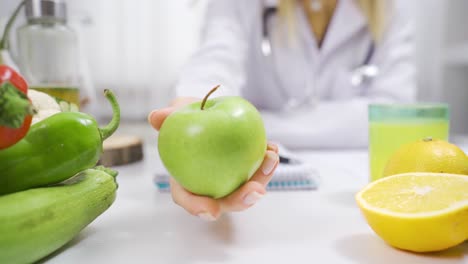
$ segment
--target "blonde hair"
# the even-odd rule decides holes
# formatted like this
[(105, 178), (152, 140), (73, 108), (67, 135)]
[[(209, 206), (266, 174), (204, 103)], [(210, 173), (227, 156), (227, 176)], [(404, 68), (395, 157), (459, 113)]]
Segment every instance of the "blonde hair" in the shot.
[(378, 41), (382, 39), (382, 36), (385, 29), (386, 17), (386, 0), (357, 0), (358, 4), (367, 20), (369, 30), (374, 40), (374, 41)]
[[(386, 0), (355, 0), (357, 3), (363, 14), (366, 18), (369, 30), (374, 40), (374, 41), (378, 42), (382, 37), (383, 33), (385, 29), (386, 17)], [(294, 31), (295, 25), (295, 12), (296, 4), (297, 0), (280, 0), (278, 9), (280, 17), (286, 21), (288, 28), (292, 31)]]

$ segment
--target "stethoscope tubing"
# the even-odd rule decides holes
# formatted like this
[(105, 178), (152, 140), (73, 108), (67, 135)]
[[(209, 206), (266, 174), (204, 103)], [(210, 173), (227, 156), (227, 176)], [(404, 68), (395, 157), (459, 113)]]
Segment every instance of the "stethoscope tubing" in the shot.
[[(262, 35), (261, 46), (261, 50), (262, 54), (265, 59), (269, 59), (272, 64), (274, 64), (274, 50), (271, 39), (271, 33), (269, 28), (268, 23), (273, 15), (277, 14), (277, 7), (273, 6), (266, 6), (263, 0), (263, 9), (261, 18), (262, 20), (262, 27), (261, 31)], [(372, 59), (375, 52), (375, 42), (372, 40), (364, 58), (361, 64), (356, 67), (356, 72), (359, 72), (358, 69), (368, 67), (373, 67), (375, 72), (379, 72), (375, 65), (370, 65)], [(281, 89), (282, 96), (289, 101), (288, 102), (285, 107), (287, 109), (293, 108), (299, 105), (303, 104), (292, 98), (290, 98), (284, 89)], [(273, 70), (274, 77), (278, 85), (282, 86), (279, 78), (277, 70)], [(362, 79), (366, 79), (367, 82), (369, 78), (368, 76), (358, 76)], [(306, 97), (310, 97), (312, 92), (308, 91)], [(303, 101), (307, 102), (311, 98), (303, 98)], [(309, 86), (308, 81), (306, 86)]]

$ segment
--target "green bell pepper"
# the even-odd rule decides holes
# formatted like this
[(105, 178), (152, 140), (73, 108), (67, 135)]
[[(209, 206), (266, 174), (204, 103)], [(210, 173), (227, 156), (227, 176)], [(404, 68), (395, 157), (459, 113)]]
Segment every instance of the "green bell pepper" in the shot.
[(49, 185), (58, 183), (71, 177), (81, 171), (96, 165), (102, 152), (102, 142), (116, 131), (120, 122), (120, 110), (117, 100), (111, 91), (105, 90), (104, 94), (111, 104), (113, 112), (112, 120), (104, 128), (99, 128), (96, 120), (89, 115), (81, 112), (61, 112), (47, 118), (33, 125), (26, 136), (14, 146), (0, 151), (0, 195), (36, 187)]

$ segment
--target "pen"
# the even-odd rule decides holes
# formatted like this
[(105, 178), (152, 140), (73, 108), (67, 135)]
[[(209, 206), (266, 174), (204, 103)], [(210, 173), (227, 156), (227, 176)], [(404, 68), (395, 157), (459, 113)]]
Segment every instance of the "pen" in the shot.
[(280, 155), (279, 154), (280, 163), (285, 164), (299, 164), (302, 163), (298, 160), (288, 157)]

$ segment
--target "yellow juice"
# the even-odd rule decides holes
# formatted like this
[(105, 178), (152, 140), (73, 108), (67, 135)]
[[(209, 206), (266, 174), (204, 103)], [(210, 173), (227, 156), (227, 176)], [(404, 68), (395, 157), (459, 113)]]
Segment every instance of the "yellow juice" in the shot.
[(393, 121), (389, 120), (383, 121), (370, 121), (369, 126), (369, 145), (370, 167), (370, 180), (373, 181), (381, 178), (387, 161), (390, 157), (401, 145), (425, 138), (430, 137), (444, 140), (448, 140), (449, 123), (447, 120), (435, 119), (426, 119), (422, 120), (411, 120)]
[(80, 105), (80, 92), (78, 88), (74, 87), (49, 87), (33, 86), (29, 88), (46, 93), (52, 96), (66, 101), (75, 104), (78, 108)]

